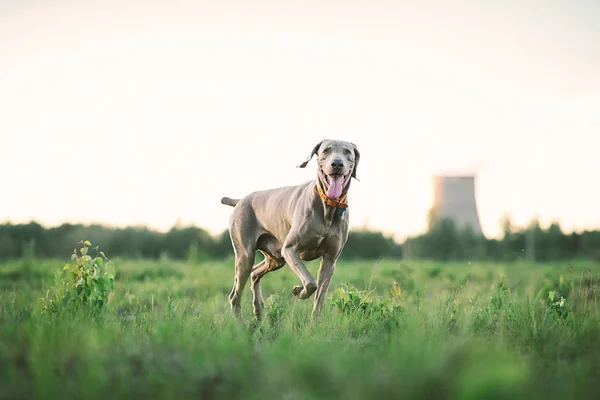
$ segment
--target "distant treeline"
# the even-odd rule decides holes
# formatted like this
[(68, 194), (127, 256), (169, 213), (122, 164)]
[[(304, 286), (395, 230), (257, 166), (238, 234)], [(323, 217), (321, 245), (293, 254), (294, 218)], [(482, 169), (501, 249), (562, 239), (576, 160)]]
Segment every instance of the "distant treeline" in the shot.
[[(0, 260), (20, 258), (26, 256), (44, 258), (68, 258), (80, 240), (90, 240), (94, 246), (98, 245), (111, 257), (117, 257), (157, 259), (164, 257), (174, 259), (199, 261), (209, 259), (220, 259), (233, 256), (233, 251), (228, 231), (223, 231), (220, 235), (212, 236), (205, 230), (196, 226), (174, 227), (167, 232), (161, 232), (142, 227), (113, 228), (97, 224), (88, 225), (76, 224), (64, 224), (57, 227), (46, 228), (35, 222), (24, 224), (15, 224), (5, 223), (0, 226)], [(376, 259), (382, 257), (401, 257), (401, 246), (392, 239), (379, 232), (365, 231), (351, 231), (343, 255), (344, 259)]]
[(407, 239), (403, 245), (405, 255), (411, 258), (421, 258), (437, 260), (478, 260), (511, 261), (522, 259), (534, 261), (547, 261), (577, 259), (587, 259), (600, 260), (600, 230), (564, 233), (558, 223), (553, 223), (543, 230), (538, 220), (533, 220), (528, 227), (517, 229), (512, 225), (509, 218), (505, 217), (502, 222), (503, 230), (503, 235), (501, 239), (487, 239), (474, 234), (471, 229), (458, 229), (451, 220), (440, 220), (435, 222), (430, 218), (428, 230), (426, 234)]
[[(600, 230), (591, 231), (563, 233), (558, 223), (554, 223), (544, 230), (536, 220), (527, 228), (515, 229), (507, 218), (503, 221), (504, 233), (502, 239), (487, 239), (476, 235), (469, 229), (457, 229), (449, 219), (430, 223), (428, 231), (421, 235), (407, 239), (402, 245), (380, 232), (367, 230), (352, 230), (341, 257), (347, 259), (375, 260), (381, 258), (405, 258), (443, 260), (484, 260), (511, 261), (522, 259), (540, 261), (582, 258), (600, 260)], [(111, 257), (143, 258), (152, 259), (166, 258), (194, 261), (229, 258), (234, 254), (227, 230), (214, 236), (198, 226), (174, 227), (167, 232), (154, 231), (144, 227), (113, 228), (101, 225), (64, 224), (56, 227), (46, 228), (35, 222), (24, 224), (0, 224), (0, 260), (28, 257), (51, 258), (67, 258), (80, 240), (90, 240), (94, 246), (98, 245)]]

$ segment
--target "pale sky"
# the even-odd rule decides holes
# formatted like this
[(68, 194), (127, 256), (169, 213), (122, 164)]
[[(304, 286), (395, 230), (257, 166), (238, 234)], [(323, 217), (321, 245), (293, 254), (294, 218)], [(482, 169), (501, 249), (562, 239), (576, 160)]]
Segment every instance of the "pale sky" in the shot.
[(0, 0), (0, 168), (1, 174), (0, 221), (24, 222), (33, 219), (52, 226), (64, 222), (99, 222), (122, 226), (136, 223), (165, 231), (179, 219), (217, 233), (226, 228), (232, 208), (219, 204), (221, 196), (240, 197), (254, 190), (301, 183), (316, 176), (314, 159), (305, 170), (296, 168), (320, 139), (331, 138), (353, 141), (361, 151), (361, 161), (349, 195), (351, 227), (369, 226), (400, 238), (424, 231), (433, 196), (432, 174), (460, 172), (477, 173), (477, 201), (485, 235), (497, 236), (502, 215), (509, 212), (518, 226), (538, 216), (544, 224), (557, 219), (567, 231), (600, 227), (600, 3), (595, 1), (514, 1), (494, 2), (394, 1), (218, 1), (46, 1)]

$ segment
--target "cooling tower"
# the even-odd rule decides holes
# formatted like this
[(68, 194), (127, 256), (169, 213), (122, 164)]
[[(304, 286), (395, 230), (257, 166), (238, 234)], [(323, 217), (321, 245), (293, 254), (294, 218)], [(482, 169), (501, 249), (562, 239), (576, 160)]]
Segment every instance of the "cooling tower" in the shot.
[(434, 200), (433, 209), (436, 220), (445, 218), (453, 220), (457, 228), (462, 228), (470, 225), (474, 233), (479, 235), (483, 235), (479, 220), (475, 195), (475, 176), (434, 176)]

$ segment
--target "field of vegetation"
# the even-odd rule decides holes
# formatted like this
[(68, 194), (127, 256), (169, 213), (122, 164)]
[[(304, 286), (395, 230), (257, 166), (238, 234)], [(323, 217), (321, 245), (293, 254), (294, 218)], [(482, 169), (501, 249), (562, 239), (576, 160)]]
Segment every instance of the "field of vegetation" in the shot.
[[(249, 284), (244, 292), (241, 321), (231, 314), (227, 298), (233, 283), (233, 260), (195, 263), (165, 259), (150, 261), (114, 258), (114, 282), (101, 272), (82, 289), (71, 287), (83, 273), (77, 267), (81, 254), (70, 261), (67, 253), (65, 259), (39, 260), (32, 257), (0, 263), (0, 398), (97, 399), (137, 398), (266, 399), (415, 399), (538, 399), (597, 398), (600, 388), (600, 316), (597, 285), (600, 269), (598, 262), (506, 263), (399, 261), (339, 261), (320, 323), (314, 324), (310, 317), (312, 299), (299, 301), (290, 292), (298, 280), (287, 266), (262, 279), (266, 306), (264, 320), (258, 325), (253, 319)], [(313, 261), (308, 267), (315, 275), (319, 265)], [(95, 253), (92, 257), (80, 263), (93, 264)], [(86, 302), (80, 300), (88, 288)]]

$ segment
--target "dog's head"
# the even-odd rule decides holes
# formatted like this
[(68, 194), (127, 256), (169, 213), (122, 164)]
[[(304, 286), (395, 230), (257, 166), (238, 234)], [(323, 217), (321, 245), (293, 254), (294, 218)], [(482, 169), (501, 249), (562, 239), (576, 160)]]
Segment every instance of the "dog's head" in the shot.
[(356, 173), (360, 155), (356, 145), (350, 142), (337, 140), (321, 140), (314, 148), (306, 160), (297, 167), (304, 168), (315, 154), (317, 155), (318, 169), (318, 177), (319, 181), (329, 197), (336, 199), (340, 197), (344, 189), (348, 187), (351, 177), (357, 178)]

